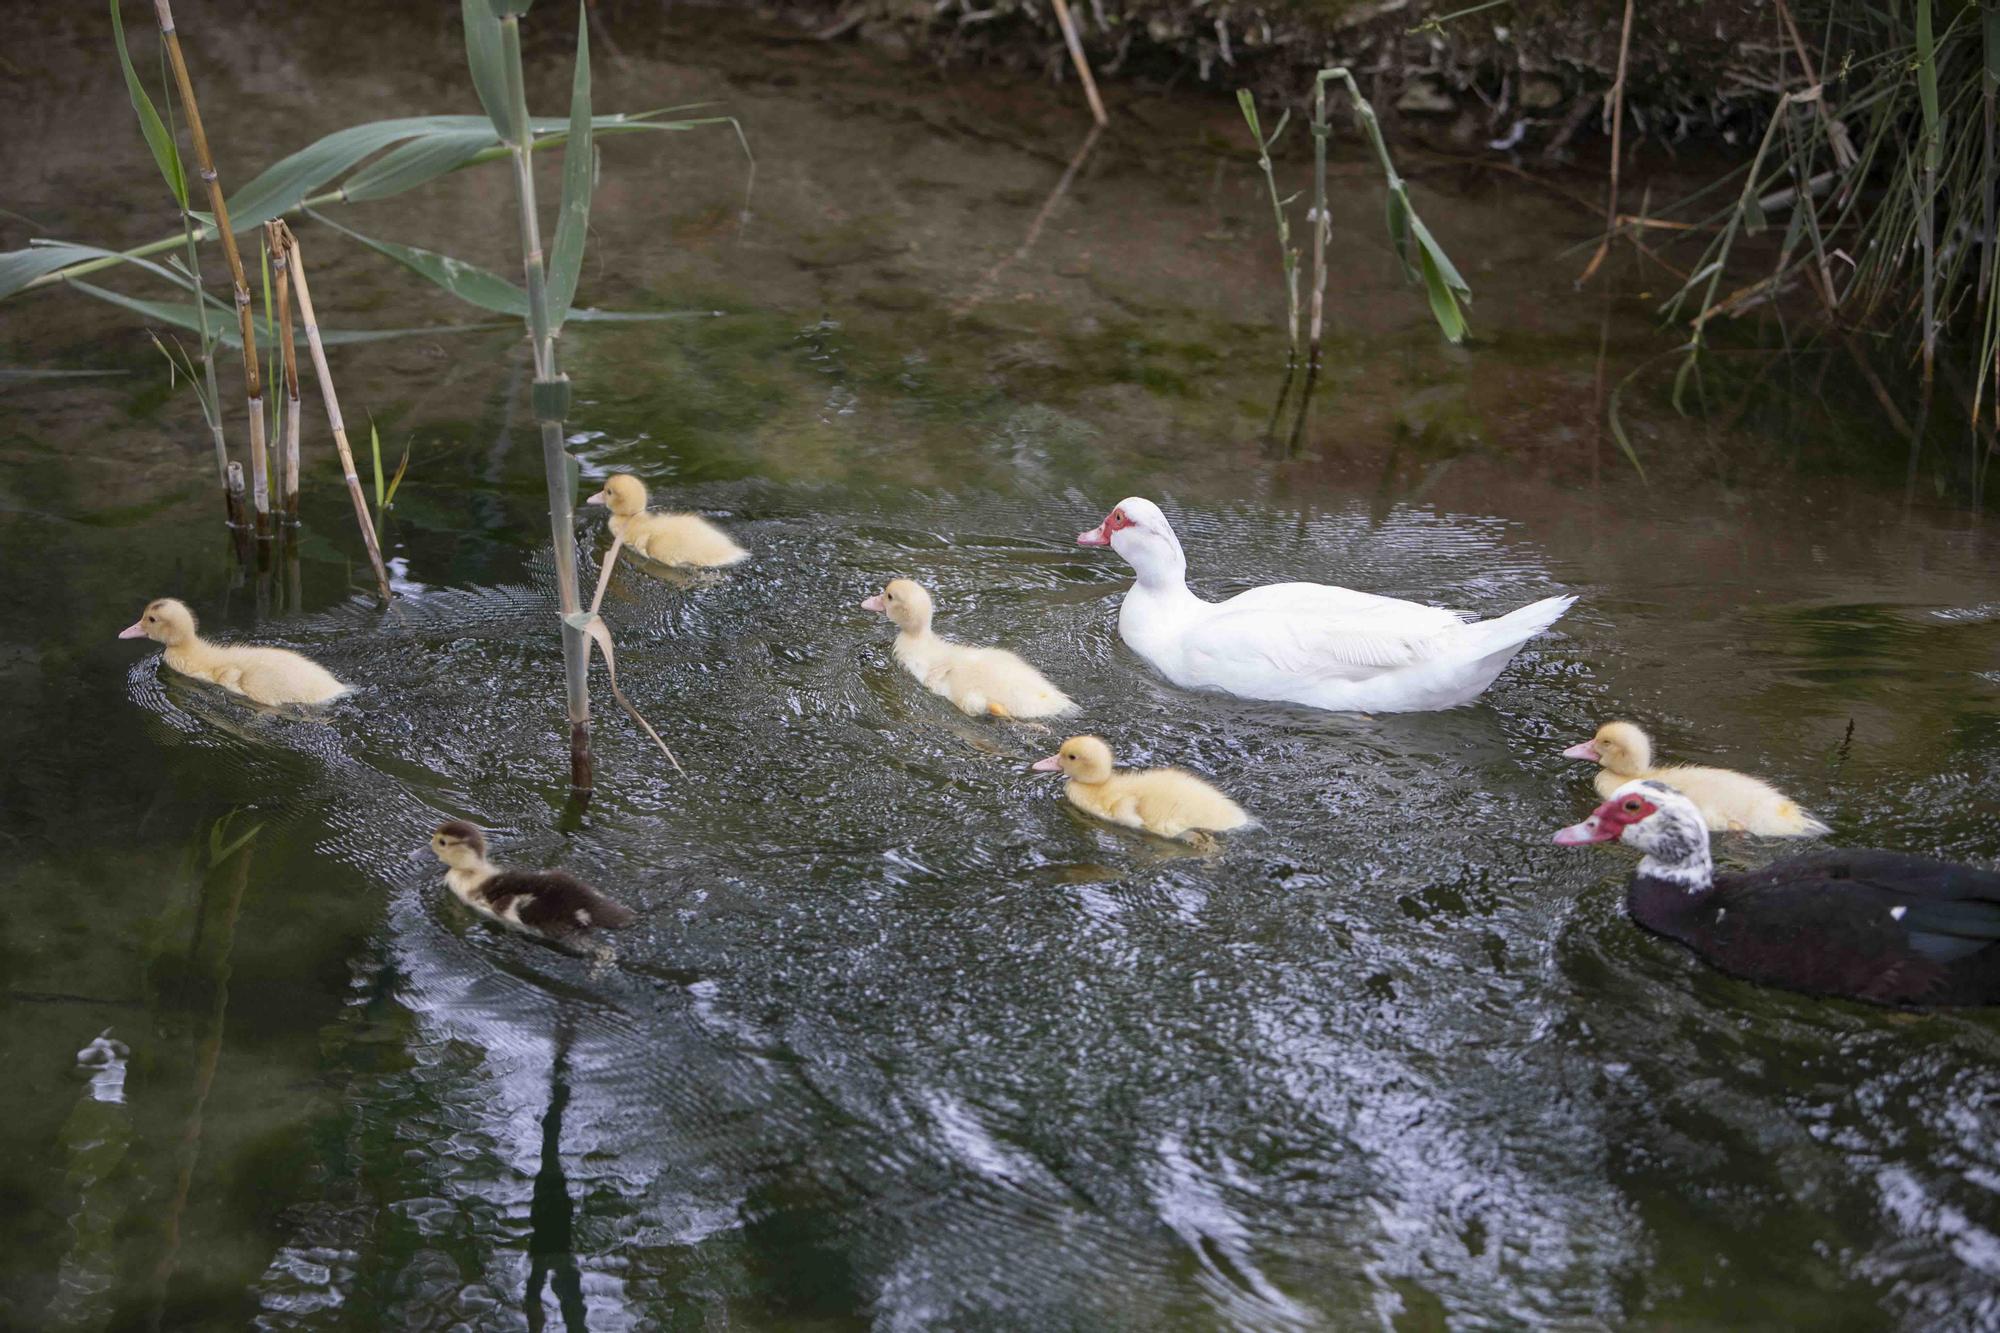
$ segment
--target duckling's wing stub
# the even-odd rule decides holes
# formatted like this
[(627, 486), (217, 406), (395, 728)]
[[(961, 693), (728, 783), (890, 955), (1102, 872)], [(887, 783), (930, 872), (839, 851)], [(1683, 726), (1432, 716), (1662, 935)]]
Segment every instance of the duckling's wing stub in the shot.
[(496, 875), (482, 890), (497, 913), (514, 918), (525, 928), (550, 938), (560, 938), (587, 928), (618, 929), (633, 924), (636, 914), (564, 872), (506, 872)]

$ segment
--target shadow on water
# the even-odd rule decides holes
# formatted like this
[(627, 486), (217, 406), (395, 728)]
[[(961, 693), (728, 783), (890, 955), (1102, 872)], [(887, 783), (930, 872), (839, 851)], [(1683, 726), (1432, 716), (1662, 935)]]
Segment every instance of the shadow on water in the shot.
[[(417, 442), (385, 539), (401, 595), (375, 611), (332, 472), (312, 472), (296, 560), (242, 578), (214, 530), (188, 403), (161, 398), (143, 339), (79, 306), (0, 305), (0, 334), (25, 357), (118, 365), (133, 375), (9, 385), (0, 550), (34, 575), (0, 584), (1, 780), (0, 854), (25, 910), (0, 943), (12, 1079), (0, 1089), (0, 1323), (22, 1327), (744, 1327), (1979, 1326), (2000, 1273), (2000, 1040), (1989, 1015), (1904, 1016), (1762, 992), (1711, 973), (1622, 919), (1623, 858), (1550, 846), (1592, 794), (1561, 750), (1613, 715), (1645, 721), (1666, 758), (1755, 769), (1831, 820), (1837, 837), (1990, 862), (2000, 769), (1993, 535), (1960, 512), (1902, 511), (1900, 487), (1764, 464), (1717, 471), (1721, 447), (1657, 402), (1626, 404), (1654, 481), (1643, 488), (1585, 413), (1652, 344), (1647, 303), (1574, 300), (1551, 249), (1594, 221), (1429, 175), (1425, 213), (1448, 238), (1485, 237), (1480, 348), (1443, 350), (1382, 245), (1337, 246), (1327, 364), (1282, 382), (1262, 188), (1228, 107), (1153, 101), (1078, 146), (1072, 107), (1033, 91), (930, 87), (867, 52), (690, 23), (661, 51), (635, 31), (604, 75), (607, 106), (722, 99), (750, 123), (761, 163), (754, 218), (682, 136), (627, 136), (600, 188), (589, 295), (728, 317), (569, 334), (585, 475), (628, 468), (735, 533), (755, 559), (715, 577), (620, 565), (604, 600), (626, 689), (688, 767), (681, 781), (621, 713), (599, 709), (597, 801), (569, 821), (539, 458), (514, 424), (525, 361), (510, 336), (343, 348), (385, 425)], [(1117, 639), (1125, 567), (1072, 537), (1135, 492), (1168, 507), (1204, 596), (1309, 578), (1490, 614), (1563, 589), (1585, 598), (1473, 707), (1435, 716), (1335, 717), (1171, 690)], [(931, 587), (944, 633), (1009, 646), (1045, 668), (1130, 763), (1179, 763), (1219, 781), (1263, 822), (1205, 858), (1081, 818), (1029, 767), (1053, 733), (963, 718), (906, 678), (860, 598), (896, 574)], [(411, 851), (446, 816), (478, 820), (504, 863), (569, 868), (640, 912), (605, 960), (554, 950), (473, 920)], [(360, 689), (317, 716), (262, 712), (162, 671), (156, 654), (109, 637), (157, 594), (187, 597), (214, 635), (306, 650)], [(390, 22), (332, 43), (290, 143), (396, 87), (442, 107), (448, 86)], [(93, 52), (54, 52), (82, 91), (50, 94), (49, 149), (122, 209), (138, 190), (99, 161), (102, 110), (125, 96)], [(398, 205), (396, 235), (498, 263), (507, 191), (473, 174)], [(385, 326), (435, 317), (397, 281), (332, 252), (328, 283)], [(240, 29), (249, 68), (295, 67), (306, 16)], [(1336, 201), (1336, 236), (1379, 236), (1373, 196)], [(100, 234), (95, 208), (38, 201), (53, 233)], [(218, 80), (215, 115), (268, 99)], [(1736, 842), (1722, 861), (1753, 865), (1781, 849)], [(609, 543), (589, 521), (584, 578)]]
[(541, 1159), (535, 1175), (530, 1213), (529, 1268), (524, 1305), (529, 1328), (537, 1333), (546, 1326), (545, 1287), (554, 1294), (565, 1331), (578, 1333), (588, 1327), (580, 1273), (574, 1252), (574, 1207), (562, 1162), (562, 1116), (570, 1100), (569, 1067), (571, 1033), (568, 1022), (559, 1018), (550, 1068), (548, 1105), (541, 1121)]

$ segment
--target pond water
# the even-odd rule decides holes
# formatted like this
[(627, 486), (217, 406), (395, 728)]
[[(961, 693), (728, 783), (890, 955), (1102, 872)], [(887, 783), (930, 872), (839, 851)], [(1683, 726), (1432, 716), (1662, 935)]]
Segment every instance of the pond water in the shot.
[[(0, 442), (6, 930), (0, 1322), (18, 1328), (949, 1328), (2000, 1327), (2000, 1022), (1991, 1013), (1906, 1014), (1761, 990), (1714, 974), (1622, 917), (1623, 853), (1550, 845), (1592, 802), (1587, 771), (1558, 753), (1612, 715), (1644, 720), (1666, 754), (1764, 773), (1834, 825), (1834, 838), (1991, 863), (2000, 846), (2000, 543), (1976, 513), (1904, 501), (1899, 449), (1877, 468), (1864, 421), (1682, 418), (1650, 391), (1626, 404), (1648, 487), (1595, 424), (1601, 393), (1660, 347), (1639, 269), (1612, 299), (1572, 292), (1595, 223), (1556, 192), (1414, 154), (1420, 208), (1473, 281), (1475, 345), (1446, 348), (1385, 248), (1376, 182), (1351, 140), (1339, 152), (1329, 368), (1295, 452), (1264, 444), (1283, 365), (1269, 207), (1229, 102), (1133, 93), (1056, 200), (1084, 124), (1063, 90), (992, 86), (681, 11), (599, 59), (603, 109), (714, 100), (742, 119), (758, 164), (746, 220), (744, 158), (727, 130), (607, 141), (583, 299), (608, 308), (723, 311), (700, 321), (580, 327), (565, 340), (585, 475), (626, 467), (730, 526), (756, 558), (718, 577), (620, 571), (605, 604), (626, 688), (687, 765), (680, 780), (599, 689), (599, 791), (586, 820), (565, 823), (561, 684), (525, 348), (505, 330), (408, 339), (337, 351), (345, 410), (413, 459), (386, 530), (401, 595), (378, 610), (323, 431), (309, 433), (305, 532), (294, 567), (244, 574), (227, 553), (197, 410), (126, 317), (59, 291), (0, 304), (0, 364), (112, 373), (6, 383)], [(1149, 674), (1115, 636), (1125, 566), (1072, 540), (1133, 492), (1167, 505), (1204, 594), (1301, 577), (1492, 613), (1562, 590), (1584, 599), (1474, 706), (1439, 715), (1348, 718), (1180, 693)], [(1010, 645), (1045, 667), (1128, 761), (1180, 763), (1216, 778), (1264, 823), (1211, 857), (1083, 821), (1029, 765), (1054, 736), (962, 718), (901, 675), (861, 598), (899, 573), (932, 586), (945, 632)], [(263, 22), (182, 15), (227, 180), (361, 115), (470, 110), (452, 18), (357, 21), (314, 9)], [(51, 14), (7, 104), (8, 246), (32, 233), (136, 244), (170, 226), (96, 20)], [(502, 861), (577, 871), (641, 911), (608, 962), (574, 958), (469, 921), (420, 848), (446, 816), (488, 826)], [(362, 688), (317, 721), (261, 714), (163, 672), (153, 651), (112, 637), (155, 595), (184, 597), (214, 633), (301, 647)], [(362, 230), (508, 268), (509, 183), (491, 167), (342, 217)], [(468, 318), (322, 227), (304, 225), (324, 323), (394, 328)], [(567, 57), (536, 53), (536, 103), (561, 106)], [(1737, 840), (1721, 858), (1750, 865), (1782, 849)]]

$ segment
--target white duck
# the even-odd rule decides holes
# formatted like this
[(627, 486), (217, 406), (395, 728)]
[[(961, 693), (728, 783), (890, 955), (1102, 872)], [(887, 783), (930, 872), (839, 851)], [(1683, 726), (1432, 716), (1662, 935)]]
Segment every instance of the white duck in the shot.
[(1122, 501), (1097, 528), (1078, 535), (1079, 545), (1112, 548), (1134, 568), (1138, 578), (1123, 599), (1118, 625), (1124, 642), (1170, 681), (1184, 688), (1213, 689), (1247, 698), (1297, 703), (1335, 711), (1396, 712), (1446, 709), (1468, 703), (1486, 689), (1524, 643), (1558, 619), (1577, 600), (1572, 596), (1549, 597), (1492, 620), (1467, 623), (1453, 611), (1328, 585), (1294, 582), (1255, 588), (1219, 604), (1201, 600), (1186, 587), (1186, 556), (1162, 511), (1150, 500), (1134, 497)]

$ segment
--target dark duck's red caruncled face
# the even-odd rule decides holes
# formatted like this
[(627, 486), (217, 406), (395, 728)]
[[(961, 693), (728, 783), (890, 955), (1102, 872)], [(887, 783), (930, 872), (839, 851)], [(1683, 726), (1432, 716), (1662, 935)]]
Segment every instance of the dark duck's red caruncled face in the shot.
[(1580, 845), (1599, 842), (1620, 840), (1628, 829), (1657, 813), (1659, 806), (1642, 793), (1619, 793), (1603, 803), (1584, 821), (1561, 829), (1554, 836), (1554, 841), (1561, 845)]

